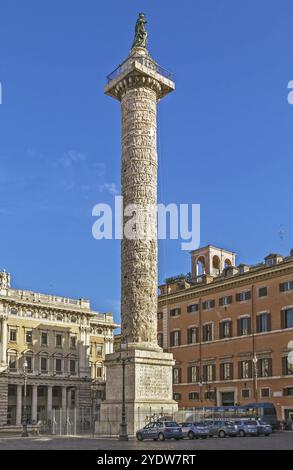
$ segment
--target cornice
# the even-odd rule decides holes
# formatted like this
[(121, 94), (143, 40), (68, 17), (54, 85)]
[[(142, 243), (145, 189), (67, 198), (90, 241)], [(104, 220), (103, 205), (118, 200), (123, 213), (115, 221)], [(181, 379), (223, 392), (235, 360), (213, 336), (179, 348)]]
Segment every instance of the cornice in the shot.
[(230, 290), (238, 287), (242, 287), (246, 285), (250, 285), (257, 281), (258, 282), (276, 277), (280, 277), (289, 273), (293, 273), (293, 262), (287, 263), (286, 264), (280, 263), (280, 265), (267, 268), (267, 267), (257, 272), (250, 272), (244, 273), (233, 278), (227, 278), (220, 281), (215, 281), (210, 284), (195, 286), (181, 291), (163, 295), (158, 297), (158, 303), (160, 307), (167, 305), (172, 302), (178, 302), (179, 299), (182, 302), (187, 301), (196, 297), (207, 296), (205, 295), (222, 292), (225, 290)]

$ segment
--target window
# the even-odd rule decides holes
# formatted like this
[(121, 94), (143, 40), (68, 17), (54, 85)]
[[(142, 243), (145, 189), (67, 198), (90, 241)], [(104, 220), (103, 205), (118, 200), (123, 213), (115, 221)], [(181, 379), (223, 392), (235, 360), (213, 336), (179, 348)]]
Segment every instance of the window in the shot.
[(176, 401), (180, 401), (181, 399), (181, 394), (179, 393), (174, 393), (173, 395), (173, 399)]
[(242, 399), (248, 399), (250, 396), (250, 389), (244, 388), (246, 389), (242, 389), (241, 391), (241, 395)]
[(17, 362), (16, 355), (9, 355), (9, 369), (12, 370), (12, 371), (17, 369)]
[(259, 359), (257, 365), (258, 363), (258, 373), (259, 377), (268, 377), (272, 376), (272, 359), (270, 358), (262, 358), (264, 359)]
[(246, 361), (241, 361), (238, 363), (239, 367), (239, 374), (238, 374), (240, 379), (245, 379), (252, 378), (252, 361), (250, 360), (244, 360)]
[(264, 314), (259, 314), (257, 317), (257, 331), (258, 333), (270, 331), (271, 329), (271, 315), (268, 313), (262, 313)]
[(181, 310), (180, 308), (177, 308), (170, 310), (170, 317), (175, 317), (180, 315), (181, 314)]
[(74, 359), (70, 359), (70, 372), (71, 374), (75, 374), (76, 372), (76, 361)]
[(190, 304), (192, 305), (188, 305), (187, 308), (187, 312), (190, 313), (196, 312), (200, 309), (199, 308), (198, 304)]
[(232, 380), (233, 378), (233, 363), (228, 362), (226, 363), (221, 363), (220, 366), (220, 379), (223, 380)]
[(41, 357), (41, 372), (47, 372), (48, 369), (47, 368), (48, 361), (46, 357)]
[(96, 377), (98, 378), (102, 378), (102, 366), (97, 366), (96, 369)]
[(208, 364), (203, 366), (203, 380), (204, 382), (215, 381), (216, 379), (216, 372), (215, 365), (213, 364)]
[(45, 397), (45, 387), (39, 386), (37, 390), (37, 393), (38, 397)]
[(283, 329), (288, 328), (293, 328), (293, 309), (289, 309), (285, 310), (282, 310), (281, 315), (281, 326)]
[(32, 330), (26, 330), (25, 336), (26, 338), (26, 343), (28, 344), (32, 344)]
[(282, 374), (285, 375), (293, 375), (293, 364), (292, 364), (288, 361), (288, 357), (286, 356), (284, 357), (282, 357)]
[(266, 287), (260, 287), (258, 290), (258, 297), (266, 297), (268, 294), (268, 288)]
[(286, 387), (285, 389), (284, 387), (283, 394), (285, 396), (293, 396), (293, 387)]
[(212, 323), (208, 323), (210, 324), (203, 325), (203, 341), (212, 341), (213, 339), (213, 325)]
[(224, 296), (219, 299), (219, 305), (222, 306), (226, 306), (231, 304), (232, 302), (232, 296)]
[(173, 384), (177, 384), (181, 383), (181, 369), (177, 367), (176, 367), (174, 368), (173, 369)]
[(62, 334), (58, 334), (57, 332), (56, 337), (56, 347), (62, 347), (62, 341), (63, 337)]
[(261, 398), (269, 398), (270, 396), (270, 388), (261, 388)]
[(9, 338), (11, 342), (16, 342), (17, 340), (17, 330), (15, 329), (10, 328), (9, 331)]
[(57, 321), (63, 321), (63, 315), (61, 314), (57, 314), (57, 318), (56, 316)]
[(187, 369), (187, 377), (188, 383), (195, 383), (199, 381), (199, 370), (197, 366), (189, 366)]
[(41, 345), (43, 346), (47, 346), (48, 344), (48, 333), (46, 332), (42, 332), (41, 335)]
[(215, 301), (213, 300), (207, 300), (202, 303), (202, 306), (204, 310), (208, 310), (214, 308), (215, 306)]
[(100, 390), (97, 390), (96, 393), (96, 399), (99, 400), (103, 400), (104, 398), (104, 391)]
[(25, 356), (25, 359), (27, 363), (27, 370), (28, 372), (32, 372), (33, 371), (32, 362), (32, 356)]
[(103, 344), (96, 344), (96, 356), (103, 356), (104, 348)]
[(228, 338), (232, 337), (232, 321), (228, 320), (226, 320), (220, 323), (220, 339)]
[(181, 335), (179, 330), (177, 330), (170, 333), (170, 345), (171, 347), (176, 346), (180, 346), (181, 340)]
[(72, 316), (71, 315), (70, 320), (72, 323), (76, 323), (77, 322), (77, 318), (74, 316)]
[(199, 392), (190, 392), (189, 395), (189, 399), (192, 400), (199, 400), (200, 396), (199, 397)]
[(33, 368), (33, 360), (32, 356), (26, 356), (22, 359), (24, 359), (25, 362), (26, 360), (27, 366), (27, 372), (32, 372)]
[(238, 336), (243, 336), (251, 334), (251, 318), (249, 317), (244, 317), (239, 319), (238, 320)]
[(72, 349), (76, 349), (76, 337), (75, 335), (71, 335), (70, 338), (70, 348)]
[(13, 315), (17, 315), (18, 314), (18, 310), (15, 308), (11, 308), (10, 310), (10, 314)]
[(280, 292), (285, 292), (292, 291), (293, 289), (293, 281), (287, 281), (285, 282), (280, 284)]
[(158, 312), (157, 314), (157, 318), (158, 320), (162, 320), (163, 318), (163, 312)]
[(163, 333), (158, 333), (157, 336), (158, 345), (162, 348), (163, 346), (163, 340), (164, 338)]
[(47, 319), (48, 317), (48, 313), (47, 312), (43, 312), (41, 316), (43, 319)]
[(206, 392), (205, 390), (204, 397), (207, 400), (215, 400), (215, 392), (212, 390), (207, 390)]
[(241, 302), (246, 301), (251, 299), (251, 292), (249, 291), (244, 291), (246, 292), (237, 293), (236, 296), (236, 301)]
[(198, 342), (198, 328), (196, 327), (192, 327), (187, 329), (187, 340), (188, 344), (194, 344)]
[(274, 256), (275, 257), (270, 257), (265, 259), (265, 262), (266, 266), (272, 266), (276, 264), (276, 257)]
[(62, 359), (58, 358), (56, 358), (55, 363), (55, 369), (57, 373), (61, 373), (62, 371)]

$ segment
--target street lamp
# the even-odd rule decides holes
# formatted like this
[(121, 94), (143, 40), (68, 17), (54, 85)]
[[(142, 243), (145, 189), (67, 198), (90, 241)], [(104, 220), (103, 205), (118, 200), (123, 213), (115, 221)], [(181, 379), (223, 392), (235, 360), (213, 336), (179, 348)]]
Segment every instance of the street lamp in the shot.
[(27, 374), (28, 364), (26, 360), (26, 358), (23, 364), (24, 385), (24, 403), (23, 416), (22, 427), (23, 425), (22, 433), (21, 437), (28, 437), (27, 424)]
[[(128, 360), (124, 357), (122, 357), (122, 343), (121, 342), (120, 354), (120, 358), (122, 365), (122, 409), (121, 420), (120, 429), (119, 440), (122, 441), (128, 441), (127, 423), (126, 418), (126, 413), (125, 392), (125, 372), (126, 360)], [(124, 347), (126, 345), (124, 344), (123, 344)]]
[(253, 361), (254, 367), (254, 395), (256, 403), (257, 403), (258, 399), (258, 388), (257, 384), (258, 374), (257, 366), (258, 362), (258, 359), (256, 354), (254, 354), (252, 361)]

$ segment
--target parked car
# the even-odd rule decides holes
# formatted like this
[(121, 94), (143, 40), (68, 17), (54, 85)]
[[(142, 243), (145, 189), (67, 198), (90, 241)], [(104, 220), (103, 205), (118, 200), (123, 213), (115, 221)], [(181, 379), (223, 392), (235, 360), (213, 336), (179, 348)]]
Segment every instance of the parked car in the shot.
[(141, 441), (145, 439), (150, 439), (163, 441), (166, 439), (173, 439), (178, 440), (183, 438), (182, 430), (180, 426), (176, 422), (172, 421), (156, 421), (148, 424), (141, 429), (136, 432), (137, 440)]
[(209, 430), (208, 426), (201, 422), (186, 422), (184, 423), (180, 423), (182, 430), (183, 437), (187, 437), (190, 439), (196, 439), (200, 438), (205, 439), (209, 436)]
[(229, 436), (233, 437), (237, 435), (237, 431), (233, 423), (233, 422), (225, 420), (209, 420), (204, 423), (209, 429), (209, 436), (211, 437), (216, 435), (217, 436), (222, 438), (228, 436)]
[(268, 436), (273, 432), (272, 427), (271, 425), (259, 419), (257, 422), (258, 435), (263, 435)]
[(233, 422), (239, 436), (244, 437), (248, 435), (251, 436), (257, 436), (259, 435), (258, 428), (258, 424), (256, 420), (238, 419), (237, 419), (233, 421)]

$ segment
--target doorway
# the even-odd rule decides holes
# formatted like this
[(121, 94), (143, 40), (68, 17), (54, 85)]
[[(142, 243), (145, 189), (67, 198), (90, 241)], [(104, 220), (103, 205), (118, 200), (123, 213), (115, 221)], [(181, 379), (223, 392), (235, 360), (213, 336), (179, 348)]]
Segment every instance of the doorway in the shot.
[(227, 392), (221, 392), (221, 405), (224, 406), (234, 406), (235, 402), (235, 395), (234, 391), (231, 391)]

